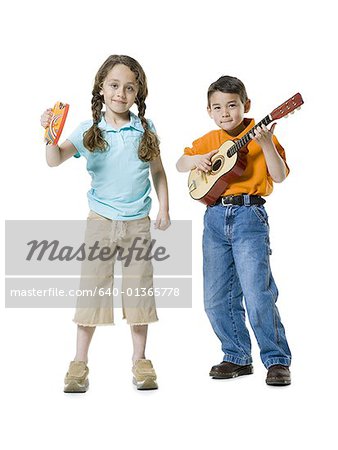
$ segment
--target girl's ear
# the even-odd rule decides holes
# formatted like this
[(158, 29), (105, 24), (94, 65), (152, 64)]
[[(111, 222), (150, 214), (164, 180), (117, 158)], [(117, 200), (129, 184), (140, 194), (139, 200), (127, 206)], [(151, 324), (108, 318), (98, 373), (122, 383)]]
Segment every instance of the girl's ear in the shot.
[(248, 99), (245, 104), (244, 107), (244, 111), (245, 113), (249, 112), (251, 105), (251, 101), (252, 100)]

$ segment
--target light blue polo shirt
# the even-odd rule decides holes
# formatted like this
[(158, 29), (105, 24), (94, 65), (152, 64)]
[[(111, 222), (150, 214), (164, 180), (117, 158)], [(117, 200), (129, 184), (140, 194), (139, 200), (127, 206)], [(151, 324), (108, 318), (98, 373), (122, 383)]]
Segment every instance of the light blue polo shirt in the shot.
[[(104, 139), (109, 143), (106, 151), (98, 151), (90, 152), (83, 146), (83, 134), (93, 125), (93, 120), (82, 122), (67, 139), (76, 147), (78, 152), (75, 157), (84, 156), (87, 160), (87, 169), (92, 178), (91, 187), (87, 195), (90, 209), (103, 216), (115, 220), (133, 220), (146, 217), (149, 213), (151, 207), (149, 171), (150, 163), (141, 161), (138, 157), (138, 148), (144, 131), (140, 119), (130, 111), (130, 121), (119, 129), (115, 129), (102, 118), (98, 126), (104, 131)], [(149, 128), (156, 133), (153, 123), (148, 119)]]

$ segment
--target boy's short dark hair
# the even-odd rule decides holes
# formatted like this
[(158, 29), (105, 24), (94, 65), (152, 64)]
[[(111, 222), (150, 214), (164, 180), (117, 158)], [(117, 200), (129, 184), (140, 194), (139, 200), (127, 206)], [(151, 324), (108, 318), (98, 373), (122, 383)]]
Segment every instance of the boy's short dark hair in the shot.
[(247, 102), (248, 98), (247, 94), (246, 89), (242, 81), (235, 77), (229, 76), (221, 76), (218, 80), (214, 82), (209, 86), (208, 93), (208, 105), (210, 108), (210, 97), (214, 92), (219, 91), (225, 93), (233, 93), (238, 94), (242, 103), (244, 104)]

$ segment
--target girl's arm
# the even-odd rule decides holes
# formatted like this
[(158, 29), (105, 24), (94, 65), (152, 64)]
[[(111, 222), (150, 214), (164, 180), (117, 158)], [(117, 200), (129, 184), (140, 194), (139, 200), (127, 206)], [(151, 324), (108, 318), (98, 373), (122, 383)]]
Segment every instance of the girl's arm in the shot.
[[(59, 165), (77, 153), (77, 148), (69, 141), (67, 140), (60, 145), (61, 146), (55, 145), (46, 145), (46, 159), (47, 163), (50, 167), (54, 167)], [(41, 125), (45, 128), (49, 126), (50, 121), (52, 117), (52, 109), (48, 109), (41, 115)]]
[(157, 195), (159, 203), (159, 211), (156, 219), (155, 228), (159, 229), (164, 230), (169, 227), (170, 223), (169, 210), (168, 189), (166, 175), (162, 163), (160, 156), (154, 160), (150, 162), (150, 168), (153, 182)]
[(77, 153), (77, 148), (69, 141), (67, 140), (59, 146), (50, 145), (46, 145), (46, 159), (48, 166), (53, 167), (57, 166), (61, 164), (68, 159)]

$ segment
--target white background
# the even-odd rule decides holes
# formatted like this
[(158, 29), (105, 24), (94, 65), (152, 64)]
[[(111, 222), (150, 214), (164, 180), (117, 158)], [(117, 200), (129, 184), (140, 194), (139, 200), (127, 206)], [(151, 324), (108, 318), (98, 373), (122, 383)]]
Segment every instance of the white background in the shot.
[[(90, 118), (91, 89), (96, 71), (109, 54), (127, 54), (139, 60), (147, 74), (149, 86), (147, 116), (154, 121), (161, 139), (162, 158), (169, 178), (171, 219), (191, 219), (193, 223), (193, 309), (159, 310), (160, 322), (150, 327), (147, 356), (152, 359), (158, 374), (160, 390), (151, 392), (137, 392), (131, 384), (131, 342), (129, 329), (121, 319), (121, 310), (116, 311), (117, 325), (96, 330), (90, 352), (90, 390), (84, 395), (75, 396), (62, 394), (63, 378), (69, 362), (74, 357), (76, 332), (71, 310), (4, 309), (1, 318), (3, 435), (5, 449), (132, 448), (150, 449), (234, 447), (241, 448), (334, 448), (334, 414), (330, 409), (337, 391), (337, 274), (336, 164), (337, 152), (335, 115), (337, 102), (337, 70), (334, 66), (336, 57), (337, 25), (332, 2), (205, 1), (201, 2), (110, 1), (82, 2), (60, 0), (56, 2), (12, 1), (1, 19), (2, 64), (1, 75), (2, 180), (6, 219), (84, 219), (88, 213), (86, 194), (90, 182), (83, 159), (72, 159), (58, 168), (49, 168), (45, 162), (40, 115), (57, 100), (68, 102), (71, 107), (63, 138), (81, 121)], [(253, 105), (249, 116), (259, 120), (296, 92), (302, 92), (305, 103), (303, 108), (289, 119), (279, 121), (275, 132), (285, 149), (291, 173), (283, 185), (277, 185), (267, 204), (271, 227), (272, 269), (280, 291), (278, 304), (293, 354), (293, 384), (287, 388), (272, 388), (265, 385), (265, 371), (253, 339), (254, 375), (233, 380), (217, 381), (208, 378), (209, 368), (222, 360), (220, 345), (213, 333), (203, 310), (201, 244), (203, 205), (190, 199), (186, 189), (187, 175), (176, 172), (175, 165), (185, 146), (215, 126), (206, 113), (206, 92), (210, 83), (225, 74), (238, 76), (245, 84)], [(156, 218), (157, 203), (155, 198), (151, 217)]]

